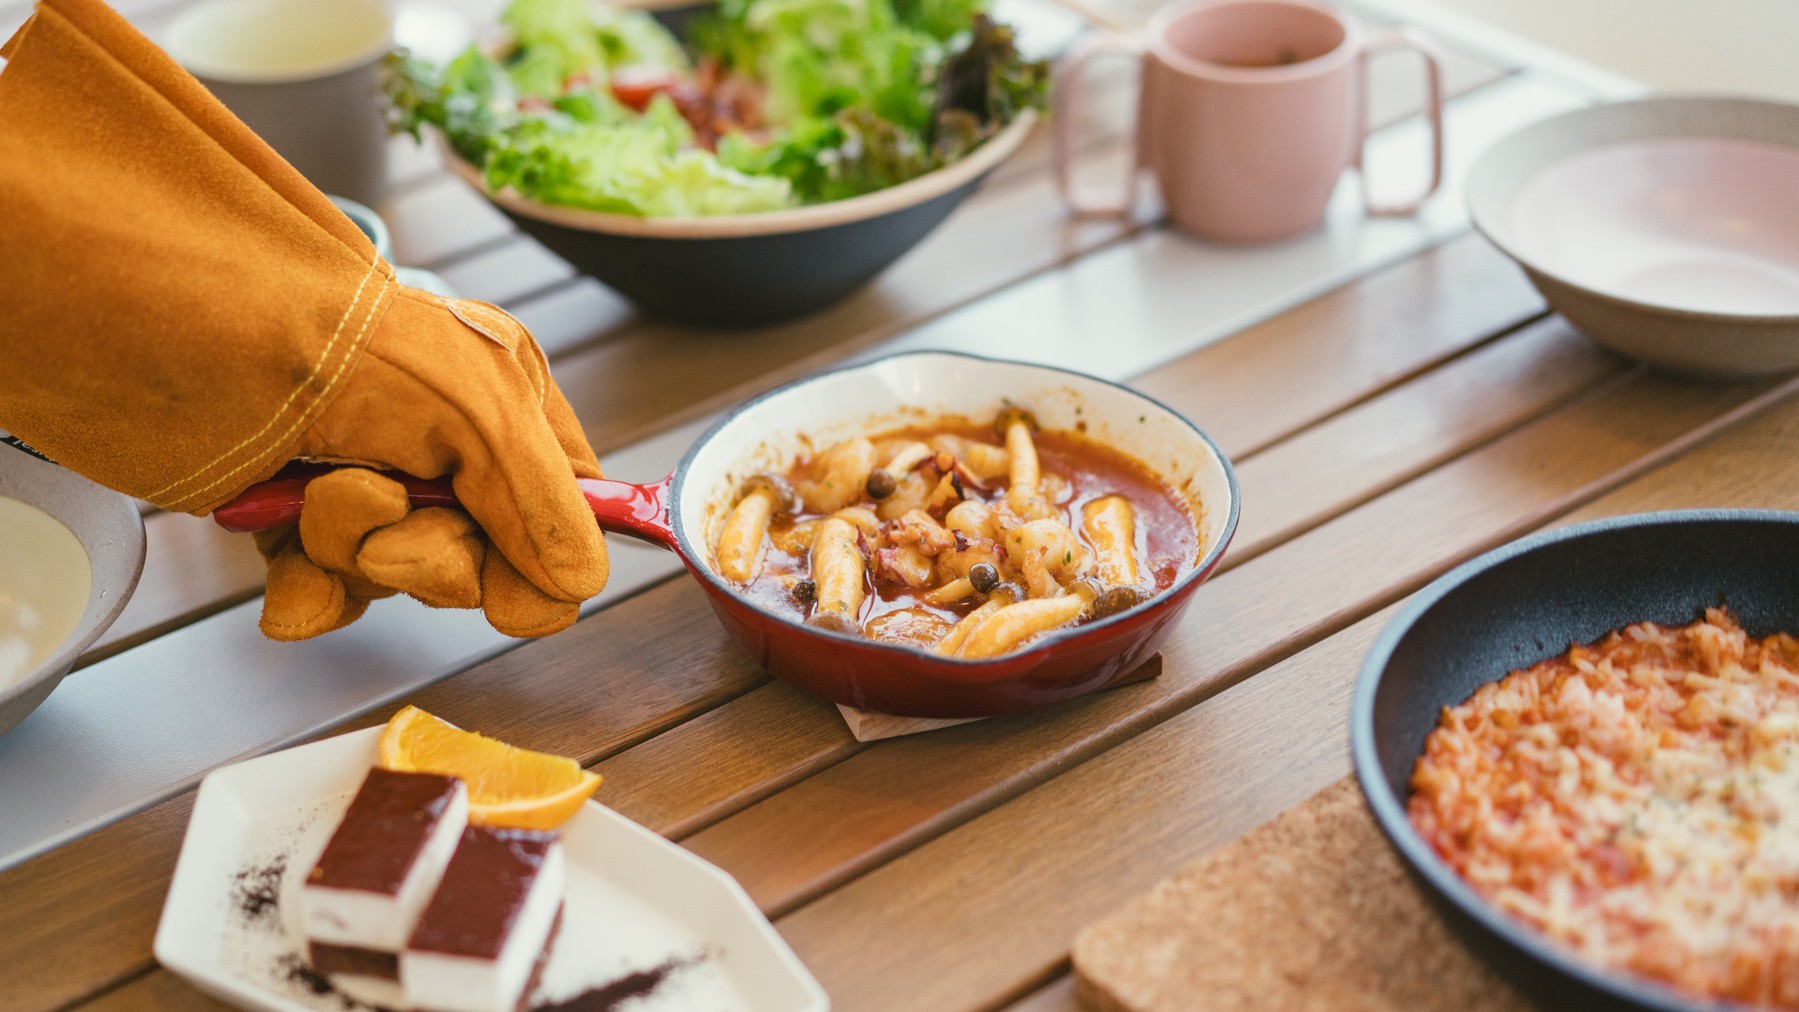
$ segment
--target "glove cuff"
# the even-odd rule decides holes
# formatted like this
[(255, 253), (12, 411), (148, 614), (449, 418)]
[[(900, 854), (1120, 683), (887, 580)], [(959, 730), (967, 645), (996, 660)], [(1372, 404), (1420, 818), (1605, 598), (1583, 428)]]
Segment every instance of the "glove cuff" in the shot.
[[(259, 369), (246, 379), (253, 396), (239, 398), (246, 409), (245, 422), (260, 422), (244, 433), (245, 424), (218, 436), (238, 438), (216, 450), (211, 445), (187, 459), (201, 461), (197, 467), (141, 497), (170, 510), (204, 514), (233, 498), (245, 488), (274, 474), (293, 457), (303, 435), (341, 390), (401, 286), (386, 261), (376, 258), (348, 297), (332, 331), (313, 335), (313, 358), (302, 368), (288, 371), (286, 384), (265, 382), (276, 377), (274, 369)], [(227, 439), (214, 436), (208, 443), (224, 444)]]
[(0, 425), (92, 480), (174, 510), (203, 513), (280, 468), (308, 426), (341, 389), (400, 285), (353, 224), (181, 69), (99, 0), (45, 0), (8, 47), (10, 59), (0, 80), (0, 316), (6, 329), (6, 354), (0, 357)]

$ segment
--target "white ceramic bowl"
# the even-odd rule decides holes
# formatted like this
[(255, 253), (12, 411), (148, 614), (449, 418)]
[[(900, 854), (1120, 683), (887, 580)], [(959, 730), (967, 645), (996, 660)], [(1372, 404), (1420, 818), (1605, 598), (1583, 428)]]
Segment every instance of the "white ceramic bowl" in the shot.
[(1669, 371), (1722, 379), (1799, 369), (1799, 106), (1743, 98), (1648, 98), (1579, 110), (1530, 126), (1496, 145), (1474, 167), (1468, 190), (1474, 224), (1519, 264), (1552, 306), (1599, 343)]
[[(82, 652), (114, 621), (135, 588), (145, 557), (144, 525), (133, 501), (65, 469), (9, 447), (0, 447), (0, 497), (16, 500), (47, 515), (73, 534), (87, 565), (87, 599), (60, 644), (13, 679), (0, 683), (0, 734), (11, 729), (40, 704), (60, 682)], [(47, 544), (34, 544), (29, 540), (15, 548), (26, 557), (0, 559), (14, 574), (37, 567), (40, 573), (59, 575), (62, 567), (82, 564), (81, 560), (56, 556), (53, 538)], [(31, 605), (28, 588), (23, 595), (27, 606)]]

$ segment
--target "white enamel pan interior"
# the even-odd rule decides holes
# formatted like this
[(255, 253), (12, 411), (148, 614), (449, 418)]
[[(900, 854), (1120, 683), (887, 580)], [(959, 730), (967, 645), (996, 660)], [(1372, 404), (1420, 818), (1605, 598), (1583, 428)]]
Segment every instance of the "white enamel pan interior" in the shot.
[(1115, 383), (1049, 367), (941, 351), (897, 355), (809, 377), (761, 396), (725, 418), (697, 442), (677, 471), (669, 499), (671, 523), (686, 555), (719, 584), (712, 548), (744, 478), (761, 471), (783, 472), (801, 457), (817, 453), (844, 439), (957, 415), (984, 424), (1008, 401), (1032, 412), (1044, 430), (1075, 430), (1144, 462), (1186, 501), (1199, 529), (1196, 569), (1207, 569), (1236, 523), (1236, 483), (1228, 461), (1206, 434), (1183, 416), (1152, 399)]

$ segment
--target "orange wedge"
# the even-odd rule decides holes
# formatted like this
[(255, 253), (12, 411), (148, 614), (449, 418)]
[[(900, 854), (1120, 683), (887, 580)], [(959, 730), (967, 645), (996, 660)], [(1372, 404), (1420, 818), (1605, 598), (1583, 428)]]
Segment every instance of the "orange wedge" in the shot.
[(455, 776), (466, 782), (469, 791), (471, 823), (488, 826), (542, 830), (553, 829), (569, 819), (600, 785), (601, 777), (585, 770), (573, 759), (519, 748), (457, 727), (414, 706), (407, 706), (390, 719), (380, 739), (379, 764), (390, 770)]

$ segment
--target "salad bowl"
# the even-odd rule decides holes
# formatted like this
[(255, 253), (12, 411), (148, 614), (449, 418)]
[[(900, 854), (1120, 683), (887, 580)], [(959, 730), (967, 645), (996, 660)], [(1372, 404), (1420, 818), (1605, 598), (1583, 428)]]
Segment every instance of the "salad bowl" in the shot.
[[(1227, 457), (1204, 432), (1177, 412), (1126, 387), (1061, 369), (943, 351), (896, 355), (807, 377), (763, 395), (726, 415), (695, 443), (669, 476), (646, 484), (588, 478), (579, 482), (601, 527), (675, 552), (702, 588), (722, 626), (756, 663), (772, 674), (826, 700), (895, 715), (943, 718), (987, 716), (1033, 709), (1125, 682), (1157, 652), (1225, 551), (1236, 527), (1241, 496)], [(743, 480), (756, 472), (780, 469), (809, 448), (931, 416), (988, 416), (1005, 401), (1027, 407), (1046, 430), (1074, 430), (1139, 460), (1190, 505), (1196, 527), (1197, 556), (1166, 590), (1121, 613), (1041, 635), (1013, 652), (986, 659), (955, 658), (812, 625), (757, 605), (715, 569), (712, 546)], [(304, 499), (304, 478), (261, 485), (213, 514), (229, 530), (257, 530), (296, 519)], [(455, 504), (449, 481), (405, 479), (414, 506)]]
[(716, 327), (746, 327), (774, 323), (822, 310), (858, 289), (921, 241), (1024, 142), (1038, 118), (1029, 109), (962, 159), (899, 185), (848, 199), (781, 210), (725, 216), (648, 218), (545, 204), (507, 189), (495, 192), (487, 187), (481, 170), (445, 147), (448, 167), (502, 210), (519, 228), (582, 271), (601, 281), (653, 316), (677, 322)]
[(688, 11), (678, 33), (648, 13), (594, 0), (508, 0), (498, 36), (439, 65), (401, 54), (383, 85), (392, 127), (419, 136), (429, 126), (450, 169), (496, 205), (517, 227), (656, 318), (704, 326), (743, 327), (774, 323), (823, 309), (860, 287), (921, 240), (1023, 143), (1047, 92), (1049, 64), (1022, 55), (1013, 28), (987, 16), (988, 0), (926, 6), (897, 0), (726, 0)]

